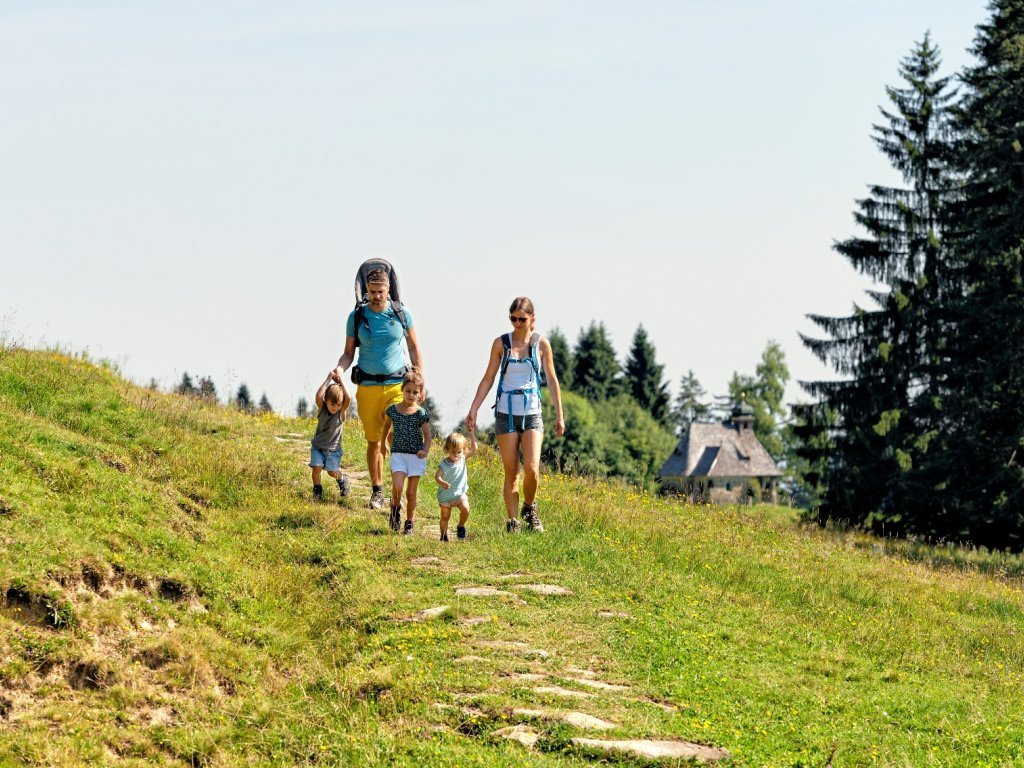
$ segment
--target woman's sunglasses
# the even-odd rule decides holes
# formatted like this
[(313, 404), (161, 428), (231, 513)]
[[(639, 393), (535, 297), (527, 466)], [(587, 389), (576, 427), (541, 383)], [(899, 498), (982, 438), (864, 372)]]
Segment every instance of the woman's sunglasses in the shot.
[(525, 323), (529, 320), (529, 316), (518, 316), (510, 315), (509, 317), (510, 321), (516, 324)]

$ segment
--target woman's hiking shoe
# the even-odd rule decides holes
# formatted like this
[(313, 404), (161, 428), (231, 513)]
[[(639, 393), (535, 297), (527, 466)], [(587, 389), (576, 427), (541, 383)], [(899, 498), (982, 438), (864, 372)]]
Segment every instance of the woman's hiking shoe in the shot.
[(520, 521), (516, 518), (510, 518), (506, 524), (506, 531), (509, 533), (516, 533), (520, 531), (521, 527)]
[(543, 524), (537, 512), (537, 503), (528, 505), (524, 504), (521, 512), (521, 516), (525, 522), (528, 531), (538, 532), (544, 532)]
[(401, 505), (391, 507), (389, 519), (389, 525), (392, 531), (397, 532), (399, 531), (401, 523)]
[(336, 481), (338, 485), (340, 494), (342, 497), (346, 497), (350, 495), (351, 490), (349, 480), (347, 476), (348, 475), (344, 475)]
[(414, 520), (406, 520), (404, 524), (403, 535), (411, 535), (414, 531)]
[(457, 527), (457, 538), (461, 540), (466, 539), (466, 527), (461, 525)]
[(374, 490), (371, 494), (369, 501), (370, 508), (378, 510), (383, 508), (384, 504), (384, 496), (382, 490)]

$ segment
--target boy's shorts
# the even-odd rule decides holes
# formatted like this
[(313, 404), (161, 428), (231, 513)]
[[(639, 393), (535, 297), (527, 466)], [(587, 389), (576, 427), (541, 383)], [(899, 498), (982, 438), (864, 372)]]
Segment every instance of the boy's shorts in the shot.
[(397, 472), (401, 472), (405, 474), (409, 477), (418, 477), (423, 476), (426, 472), (426, 458), (420, 458), (414, 454), (404, 453), (392, 453), (390, 459), (390, 466), (392, 473)]
[(311, 447), (309, 467), (313, 468), (318, 467), (322, 468), (329, 472), (340, 470), (340, 463), (343, 452), (340, 448), (336, 450), (332, 451)]
[(356, 393), (357, 410), (366, 439), (370, 442), (376, 442), (382, 440), (385, 417), (384, 412), (392, 404), (396, 404), (402, 401), (401, 383), (382, 385), (358, 385)]

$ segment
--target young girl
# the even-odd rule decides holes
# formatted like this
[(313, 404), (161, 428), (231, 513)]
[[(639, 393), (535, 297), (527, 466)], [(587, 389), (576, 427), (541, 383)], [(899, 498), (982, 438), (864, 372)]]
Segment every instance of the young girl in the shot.
[(458, 433), (453, 433), (446, 438), (444, 445), (446, 456), (440, 463), (434, 479), (438, 485), (437, 498), (440, 508), (440, 541), (448, 542), (448, 525), (453, 505), (461, 511), (457, 528), (457, 539), (466, 539), (466, 524), (469, 512), (468, 483), (466, 460), (476, 452), (476, 442), (475, 433), (471, 430), (468, 449), (465, 437)]
[(392, 476), (392, 498), (389, 522), (391, 529), (397, 533), (400, 525), (403, 487), (408, 479), (406, 517), (403, 533), (408, 535), (413, 532), (418, 482), (426, 470), (426, 459), (431, 442), (428, 412), (418, 403), (424, 384), (422, 376), (418, 370), (412, 369), (404, 375), (401, 387), (402, 399), (401, 403), (390, 405), (385, 412), (385, 434), (391, 430), (393, 434), (390, 464)]

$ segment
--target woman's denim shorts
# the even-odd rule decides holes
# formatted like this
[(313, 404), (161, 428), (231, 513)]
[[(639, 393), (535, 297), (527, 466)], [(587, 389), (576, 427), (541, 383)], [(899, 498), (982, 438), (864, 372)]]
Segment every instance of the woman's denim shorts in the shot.
[(516, 415), (511, 416), (511, 427), (508, 413), (495, 413), (495, 434), (510, 434), (514, 432), (520, 434), (528, 430), (534, 430), (544, 432), (542, 414)]

